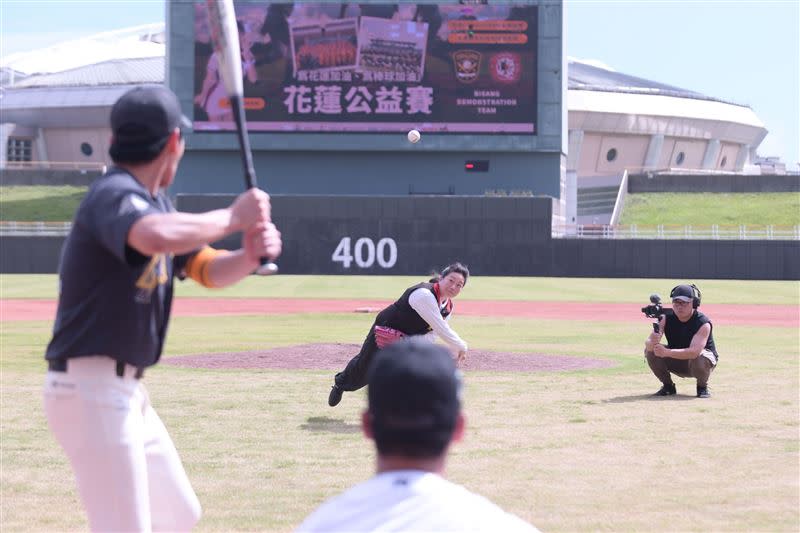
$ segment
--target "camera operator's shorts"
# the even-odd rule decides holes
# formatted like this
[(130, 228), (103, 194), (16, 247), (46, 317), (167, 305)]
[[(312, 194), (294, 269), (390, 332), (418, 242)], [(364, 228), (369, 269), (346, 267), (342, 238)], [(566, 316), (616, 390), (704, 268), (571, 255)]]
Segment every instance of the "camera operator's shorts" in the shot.
[(709, 350), (703, 350), (700, 354), (701, 357), (705, 357), (711, 361), (712, 366), (716, 366), (717, 362), (717, 359), (713, 353)]

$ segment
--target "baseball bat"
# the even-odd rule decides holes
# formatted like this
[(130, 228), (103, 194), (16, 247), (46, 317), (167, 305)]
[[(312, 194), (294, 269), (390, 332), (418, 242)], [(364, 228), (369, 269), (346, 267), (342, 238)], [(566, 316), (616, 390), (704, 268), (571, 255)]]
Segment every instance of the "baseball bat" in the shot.
[[(238, 31), (234, 9), (233, 0), (206, 0), (213, 46), (218, 56), (219, 71), (222, 78), (234, 117), (244, 171), (245, 186), (249, 189), (257, 187), (257, 181), (247, 129), (244, 106), (243, 87), (243, 79)], [(277, 273), (278, 269), (277, 265), (266, 258), (261, 258), (261, 265), (255, 272), (260, 275), (269, 275)]]

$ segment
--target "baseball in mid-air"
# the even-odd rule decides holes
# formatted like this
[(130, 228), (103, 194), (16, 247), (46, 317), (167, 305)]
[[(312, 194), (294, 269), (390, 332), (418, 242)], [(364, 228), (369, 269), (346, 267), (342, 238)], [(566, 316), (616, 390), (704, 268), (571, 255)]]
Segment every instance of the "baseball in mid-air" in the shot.
[(419, 131), (415, 129), (413, 129), (408, 132), (407, 137), (410, 143), (416, 143), (420, 141), (421, 137), (421, 135)]

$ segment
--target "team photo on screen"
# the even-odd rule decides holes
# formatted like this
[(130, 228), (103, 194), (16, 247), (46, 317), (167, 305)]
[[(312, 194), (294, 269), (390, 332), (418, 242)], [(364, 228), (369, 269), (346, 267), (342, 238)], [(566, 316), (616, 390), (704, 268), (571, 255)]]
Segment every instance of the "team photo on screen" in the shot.
[[(498, 5), (465, 5), (235, 2), (239, 35), (246, 114), (250, 131), (279, 132), (400, 132), (423, 124), (426, 131), (439, 133), (536, 134), (536, 78), (537, 6), (508, 4)], [(195, 3), (195, 58), (194, 127), (197, 132), (234, 130), (234, 125), (208, 28), (205, 2)]]

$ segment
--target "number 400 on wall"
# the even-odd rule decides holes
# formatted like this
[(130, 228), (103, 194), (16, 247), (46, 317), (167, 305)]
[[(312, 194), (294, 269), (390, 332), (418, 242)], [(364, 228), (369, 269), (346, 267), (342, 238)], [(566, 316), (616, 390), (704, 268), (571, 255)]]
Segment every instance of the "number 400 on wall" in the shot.
[(382, 238), (375, 243), (372, 239), (365, 237), (358, 238), (355, 242), (355, 245), (351, 247), (351, 237), (343, 237), (338, 244), (331, 257), (332, 261), (341, 263), (344, 269), (349, 269), (354, 260), (358, 268), (371, 268), (376, 261), (380, 267), (387, 269), (391, 268), (396, 264), (397, 258), (397, 245), (393, 238)]

